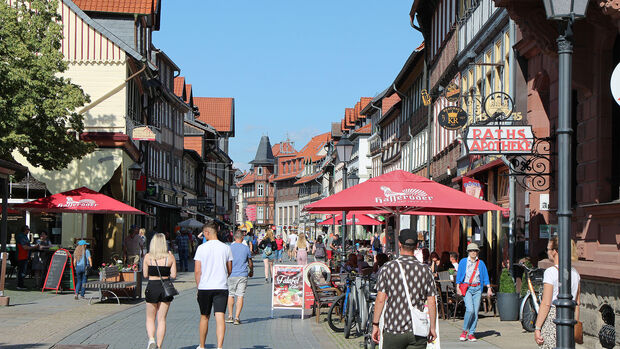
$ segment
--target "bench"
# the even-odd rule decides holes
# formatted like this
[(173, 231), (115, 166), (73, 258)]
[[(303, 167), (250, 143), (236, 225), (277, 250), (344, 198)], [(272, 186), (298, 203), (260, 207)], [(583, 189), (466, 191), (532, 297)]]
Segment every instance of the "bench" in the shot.
[[(94, 289), (98, 290), (100, 295), (99, 298), (102, 301), (109, 299), (109, 295), (113, 296), (117, 301), (120, 306), (120, 298), (135, 298), (129, 293), (134, 293), (134, 289), (137, 285), (137, 281), (121, 281), (121, 276), (118, 267), (112, 266), (103, 268), (100, 273), (100, 281), (95, 281), (87, 282), (84, 287), (87, 289)], [(91, 297), (89, 300), (89, 304), (91, 304), (92, 300), (97, 297)]]
[(312, 306), (313, 312), (316, 316), (316, 322), (319, 323), (320, 313), (321, 306), (322, 307), (330, 306), (333, 302), (337, 300), (341, 292), (340, 290), (329, 285), (325, 284), (318, 284), (314, 277), (310, 277), (309, 280), (311, 288), (314, 298), (314, 302)]

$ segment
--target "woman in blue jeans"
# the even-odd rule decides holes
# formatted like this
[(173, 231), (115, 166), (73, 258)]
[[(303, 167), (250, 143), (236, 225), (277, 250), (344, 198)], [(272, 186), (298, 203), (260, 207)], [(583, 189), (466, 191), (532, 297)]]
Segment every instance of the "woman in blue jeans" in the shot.
[[(478, 315), (482, 293), (483, 285), (487, 286), (488, 297), (492, 295), (488, 273), (485, 263), (478, 258), (479, 249), (477, 244), (471, 243), (467, 246), (468, 257), (460, 260), (456, 280), (458, 294), (464, 296), (464, 300), (466, 307), (466, 311), (464, 316), (463, 331), (459, 339), (461, 341), (476, 341), (475, 332), (478, 320)], [(468, 286), (466, 293), (463, 295), (460, 289), (461, 283)]]
[(85, 285), (87, 281), (87, 275), (88, 269), (92, 264), (92, 260), (90, 252), (86, 247), (89, 243), (84, 240), (80, 240), (77, 244), (76, 250), (74, 251), (73, 258), (73, 262), (76, 276), (75, 297), (76, 301), (80, 295), (83, 299), (85, 295)]

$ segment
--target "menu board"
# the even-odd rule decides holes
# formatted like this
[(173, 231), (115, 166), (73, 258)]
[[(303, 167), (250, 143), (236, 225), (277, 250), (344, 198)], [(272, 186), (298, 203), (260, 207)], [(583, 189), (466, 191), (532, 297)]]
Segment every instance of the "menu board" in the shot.
[(50, 289), (58, 291), (61, 287), (61, 281), (64, 281), (62, 287), (63, 289), (74, 290), (74, 285), (73, 270), (71, 254), (66, 249), (60, 249), (53, 254), (48, 270), (43, 289)]
[(304, 290), (304, 265), (274, 265), (273, 270), (272, 297), (272, 309), (299, 309), (303, 310)]

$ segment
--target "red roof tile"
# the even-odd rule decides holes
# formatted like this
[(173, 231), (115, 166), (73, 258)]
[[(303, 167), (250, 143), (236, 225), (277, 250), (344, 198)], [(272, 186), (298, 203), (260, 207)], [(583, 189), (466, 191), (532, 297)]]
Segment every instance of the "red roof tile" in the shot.
[(371, 134), (372, 126), (372, 125), (369, 121), (369, 123), (362, 127), (356, 130), (355, 133), (362, 134)]
[(297, 152), (289, 141), (285, 141), (276, 144), (272, 146), (272, 152), (275, 158), (276, 157), (287, 157), (296, 156)]
[(302, 177), (294, 183), (296, 185), (303, 184), (311, 181), (319, 177), (324, 173), (321, 172), (317, 172), (317, 173), (307, 176)]
[(189, 103), (190, 98), (192, 95), (192, 86), (191, 84), (187, 84), (185, 85), (186, 89), (186, 96), (187, 100), (184, 102)]
[(148, 15), (154, 13), (157, 7), (157, 0), (73, 0), (76, 5), (84, 11), (116, 13), (140, 14), (144, 14)]
[(183, 98), (183, 90), (185, 86), (185, 78), (180, 76), (175, 78), (174, 79), (174, 94), (181, 98)]
[(358, 114), (358, 118), (361, 119), (365, 119), (366, 117), (366, 115), (361, 114), (361, 111), (365, 109), (367, 105), (371, 102), (373, 98), (371, 97), (362, 97), (360, 100), (360, 106)]
[(250, 184), (254, 182), (255, 178), (255, 174), (251, 172), (250, 172), (240, 181), (237, 184), (239, 185)]
[(325, 156), (319, 154), (325, 145), (331, 138), (331, 134), (328, 132), (316, 136), (311, 139), (299, 152), (297, 157), (305, 159), (310, 158), (312, 162), (318, 161)]
[(395, 93), (390, 96), (383, 99), (382, 104), (382, 111), (384, 115), (391, 109), (393, 105), (394, 105), (400, 101), (400, 96), (399, 98), (398, 94)]
[(234, 132), (234, 98), (199, 97), (194, 97), (194, 105), (197, 106), (200, 112), (198, 119), (214, 127), (219, 132)]

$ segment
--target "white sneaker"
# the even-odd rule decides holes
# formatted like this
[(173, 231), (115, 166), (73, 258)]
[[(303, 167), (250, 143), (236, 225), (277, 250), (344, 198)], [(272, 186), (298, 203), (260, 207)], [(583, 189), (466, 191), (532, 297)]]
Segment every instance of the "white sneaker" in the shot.
[(203, 347), (197, 346), (196, 349), (206, 349)]
[(156, 349), (157, 347), (156, 342), (153, 340), (149, 340), (148, 344), (147, 349)]

